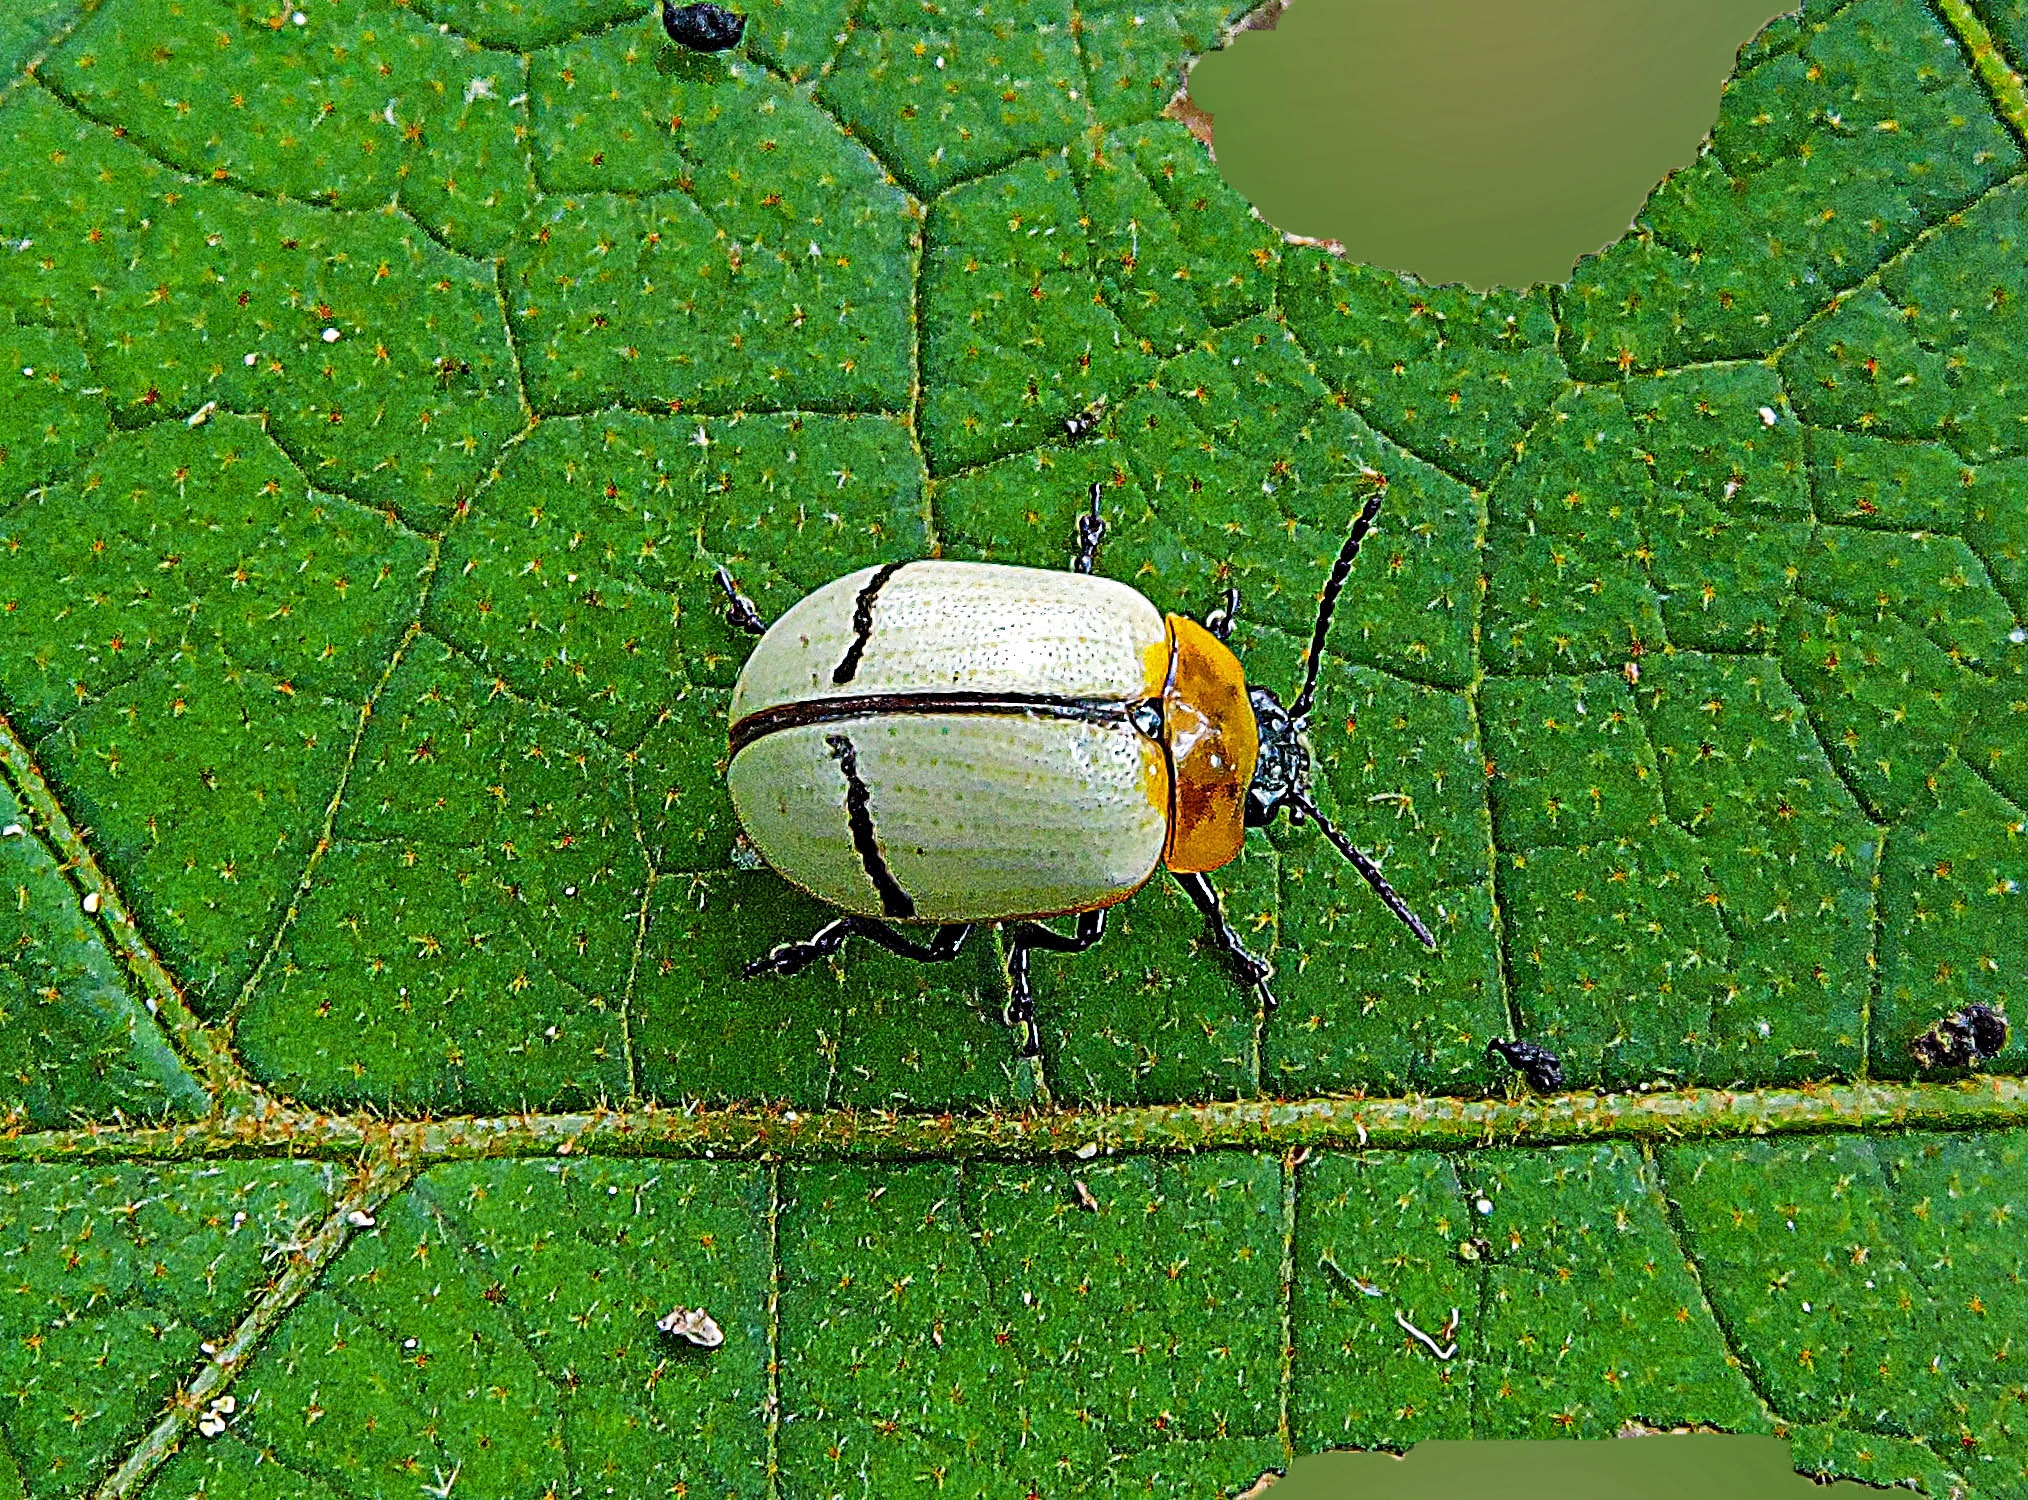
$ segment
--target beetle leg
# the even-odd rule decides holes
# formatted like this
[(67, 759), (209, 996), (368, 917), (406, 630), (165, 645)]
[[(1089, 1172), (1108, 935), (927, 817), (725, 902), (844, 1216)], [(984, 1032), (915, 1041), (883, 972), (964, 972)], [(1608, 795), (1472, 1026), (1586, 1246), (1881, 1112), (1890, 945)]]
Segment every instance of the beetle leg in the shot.
[(1270, 964), (1248, 951), (1224, 917), (1218, 893), (1203, 873), (1176, 873), (1174, 877), (1204, 917), (1214, 946), (1231, 957), (1244, 982), (1252, 986), (1260, 998), (1265, 1012), (1271, 1013), (1278, 1003), (1267, 982), (1274, 972)]
[(808, 941), (783, 943), (743, 967), (743, 977), (752, 978), (769, 973), (791, 975), (819, 959), (839, 953), (848, 937), (861, 936), (902, 957), (926, 963), (947, 961), (957, 956), (972, 928), (970, 922), (940, 926), (930, 944), (920, 944), (881, 920), (856, 915), (843, 917), (823, 926)]
[(729, 623), (749, 634), (758, 636), (766, 633), (767, 627), (752, 600), (739, 591), (729, 572), (722, 565), (717, 568), (717, 582), (728, 598), (725, 614)]
[(1239, 592), (1236, 587), (1228, 587), (1224, 604), (1207, 615), (1203, 623), (1206, 630), (1222, 643), (1229, 640), (1239, 605)]
[(1007, 929), (1008, 944), (1007, 963), (1011, 990), (1005, 1023), (1024, 1027), (1023, 1056), (1036, 1057), (1041, 1049), (1030, 979), (1030, 951), (1037, 948), (1062, 953), (1079, 953), (1095, 945), (1104, 934), (1105, 908), (1079, 912), (1076, 933), (1069, 937), (1033, 922), (1018, 922)]
[(1073, 571), (1088, 575), (1093, 572), (1097, 551), (1108, 529), (1101, 512), (1102, 483), (1096, 482), (1090, 486), (1088, 512), (1079, 516), (1077, 523), (1078, 548), (1073, 561)]

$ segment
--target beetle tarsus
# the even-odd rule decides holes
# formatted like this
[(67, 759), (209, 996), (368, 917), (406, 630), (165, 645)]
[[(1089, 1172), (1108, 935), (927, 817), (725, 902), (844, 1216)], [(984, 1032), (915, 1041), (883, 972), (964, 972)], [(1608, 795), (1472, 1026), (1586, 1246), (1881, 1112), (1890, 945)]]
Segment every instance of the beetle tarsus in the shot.
[(1203, 915), (1214, 946), (1231, 959), (1243, 983), (1253, 988), (1261, 1000), (1265, 1012), (1271, 1013), (1278, 1004), (1268, 984), (1274, 972), (1272, 965), (1248, 950), (1226, 920), (1217, 891), (1204, 873), (1173, 873), (1178, 883)]
[(1094, 570), (1097, 551), (1109, 528), (1101, 513), (1102, 482), (1093, 482), (1089, 492), (1089, 511), (1079, 516), (1077, 523), (1078, 548), (1073, 563), (1073, 571), (1088, 575)]
[(792, 976), (819, 959), (839, 954), (848, 938), (855, 936), (865, 937), (898, 956), (924, 963), (948, 961), (956, 957), (973, 927), (969, 922), (940, 926), (929, 944), (919, 943), (879, 919), (849, 915), (827, 924), (805, 941), (781, 943), (742, 968), (743, 977), (752, 978), (771, 973)]
[(1205, 629), (1221, 642), (1229, 641), (1239, 605), (1239, 590), (1235, 587), (1227, 587), (1224, 604), (1206, 616), (1203, 622)]
[(1010, 997), (1005, 1015), (1006, 1024), (1025, 1028), (1020, 1056), (1037, 1057), (1041, 1049), (1030, 977), (1030, 952), (1035, 949), (1064, 953), (1077, 953), (1089, 949), (1101, 939), (1105, 924), (1104, 908), (1079, 912), (1075, 934), (1067, 936), (1033, 922), (1017, 922), (1006, 929), (1008, 942), (1007, 965), (1010, 983)]
[(722, 565), (717, 568), (717, 582), (729, 599), (724, 613), (727, 621), (735, 627), (755, 636), (765, 635), (767, 627), (753, 601), (739, 591), (729, 572)]

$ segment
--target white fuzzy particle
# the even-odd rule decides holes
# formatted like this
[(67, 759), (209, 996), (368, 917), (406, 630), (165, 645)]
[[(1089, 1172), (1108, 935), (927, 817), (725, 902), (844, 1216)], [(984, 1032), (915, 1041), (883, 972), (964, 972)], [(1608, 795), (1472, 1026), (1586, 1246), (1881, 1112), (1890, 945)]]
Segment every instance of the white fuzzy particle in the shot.
[(291, 16), (291, 23), (300, 27), (307, 25), (308, 16), (302, 11), (296, 11)]
[(88, 914), (95, 914), (100, 910), (101, 899), (97, 891), (87, 892), (83, 899), (83, 910)]
[(1777, 424), (1779, 419), (1777, 412), (1770, 406), (1761, 406), (1758, 410), (1759, 416), (1764, 425), (1771, 427)]
[(10, 823), (5, 826), (4, 830), (0, 830), (0, 837), (11, 838), (23, 837), (26, 831), (20, 823)]
[(35, 372), (32, 366), (23, 367), (21, 372), (24, 377), (32, 378)]
[(2018, 626), (2009, 632), (2008, 640), (2012, 643), (2018, 645), (2028, 643), (2028, 630)]
[(322, 331), (320, 336), (325, 343), (333, 343), (338, 342), (341, 336), (340, 330), (334, 327), (326, 327)]
[(247, 367), (252, 367), (257, 363), (258, 355), (256, 352), (249, 352), (243, 356), (243, 364)]
[(468, 104), (480, 98), (490, 99), (496, 97), (494, 79), (490, 76), (475, 77), (469, 81), (464, 90), (464, 100)]

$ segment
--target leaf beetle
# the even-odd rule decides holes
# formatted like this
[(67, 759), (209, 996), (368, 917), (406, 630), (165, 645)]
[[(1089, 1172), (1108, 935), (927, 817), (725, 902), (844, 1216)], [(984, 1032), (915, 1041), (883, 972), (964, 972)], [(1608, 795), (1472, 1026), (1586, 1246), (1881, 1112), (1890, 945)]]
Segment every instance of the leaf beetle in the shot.
[[(745, 977), (795, 973), (858, 936), (921, 963), (952, 960), (977, 924), (1000, 924), (1007, 938), (1008, 1024), (1023, 1027), (1023, 1056), (1040, 1053), (1029, 972), (1031, 951), (1081, 952), (1101, 939), (1107, 911), (1165, 866), (1204, 916), (1211, 940), (1272, 1010), (1271, 965), (1249, 952), (1227, 922), (1208, 874), (1237, 857), (1246, 828), (1310, 819), (1428, 948), (1436, 941), (1371, 860), (1324, 817), (1313, 800), (1307, 731), (1325, 640), (1337, 601), (1385, 492), (1373, 483), (1324, 586), (1300, 691), (1287, 707), (1267, 688), (1248, 684), (1228, 645), (1238, 591), (1202, 622), (1160, 611), (1134, 588), (1092, 573), (1104, 532), (1100, 485), (1093, 484), (1071, 571), (928, 559), (866, 567), (816, 589), (769, 626), (722, 566), (717, 574), (731, 624), (761, 638), (739, 673), (730, 704), (728, 789), (743, 830), (774, 871), (846, 915), (745, 965)], [(1041, 925), (1041, 918), (1076, 915), (1072, 936)], [(925, 943), (895, 924), (934, 927)]]

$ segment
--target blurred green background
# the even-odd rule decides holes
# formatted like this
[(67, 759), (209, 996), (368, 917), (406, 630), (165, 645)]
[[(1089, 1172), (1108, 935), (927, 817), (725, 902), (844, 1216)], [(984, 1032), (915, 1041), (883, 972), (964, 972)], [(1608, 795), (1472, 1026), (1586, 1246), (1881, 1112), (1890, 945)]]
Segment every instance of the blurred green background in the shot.
[[(1419, 1444), (1401, 1459), (1384, 1453), (1327, 1453), (1296, 1459), (1286, 1479), (1269, 1487), (1272, 1500), (1635, 1500), (1805, 1500), (1824, 1491), (1813, 1479), (1793, 1471), (1789, 1443), (1774, 1437), (1670, 1433), (1610, 1442), (1438, 1441)], [(1855, 1498), (1869, 1487), (1845, 1480), (1831, 1487)]]
[(1197, 64), (1188, 81), (1191, 101), (1214, 117), (1214, 150), (1225, 179), (1281, 230), (1343, 243), (1349, 258), (1479, 289), (1566, 280), (1576, 259), (1620, 237), (1652, 187), (1671, 169), (1689, 163), (1713, 122), (1737, 49), (1786, 6), (1759, 0), (1297, 0), (1270, 29), (1251, 32)]

